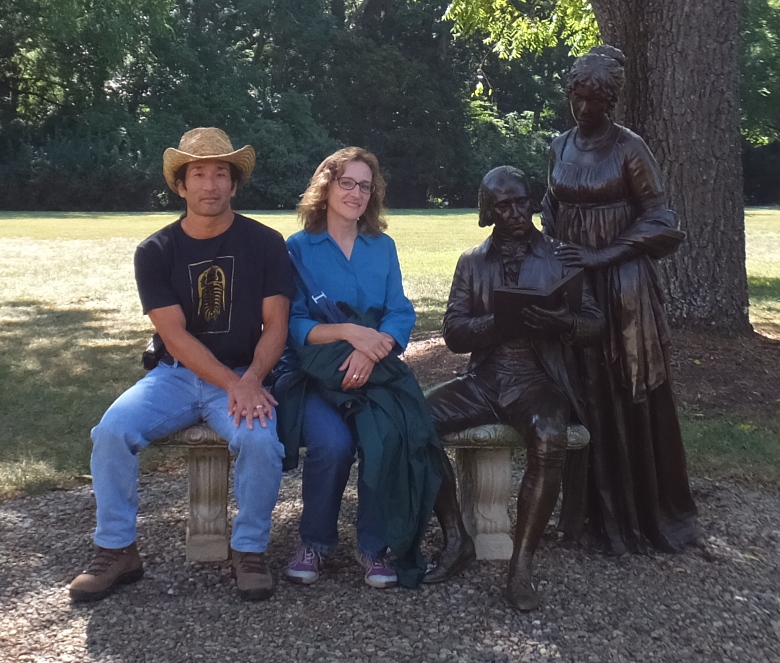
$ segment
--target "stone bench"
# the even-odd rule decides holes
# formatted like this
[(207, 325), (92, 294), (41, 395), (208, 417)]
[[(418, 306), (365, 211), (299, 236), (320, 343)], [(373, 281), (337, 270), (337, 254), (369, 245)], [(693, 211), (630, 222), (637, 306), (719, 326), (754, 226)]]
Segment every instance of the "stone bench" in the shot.
[(152, 445), (156, 447), (180, 447), (188, 449), (189, 511), (186, 540), (186, 560), (193, 562), (210, 562), (227, 560), (229, 552), (229, 538), (227, 516), (228, 492), (228, 480), (230, 461), (227, 441), (220, 437), (206, 423), (199, 423), (166, 437), (154, 441)]
[[(526, 447), (523, 438), (517, 430), (509, 426), (498, 424), (489, 424), (475, 427), (442, 437), (444, 448), (455, 448), (456, 470), (459, 487), (461, 511), (465, 526), (475, 543), (477, 559), (507, 560), (511, 557), (514, 537), (509, 518), (508, 507), (512, 485), (511, 471), (511, 449)], [(568, 429), (568, 450), (577, 450), (586, 447), (591, 437), (583, 425), (571, 425)]]
[[(442, 438), (445, 448), (455, 448), (461, 510), (465, 526), (474, 540), (478, 559), (508, 560), (512, 555), (513, 537), (508, 510), (511, 488), (511, 449), (526, 447), (523, 438), (513, 427), (499, 424), (477, 426)], [(196, 562), (224, 561), (228, 558), (229, 538), (227, 518), (229, 459), (228, 443), (203, 422), (153, 442), (154, 447), (180, 447), (188, 449), (189, 509), (186, 542), (186, 560)], [(589, 434), (582, 425), (571, 425), (568, 430), (568, 450), (581, 449), (589, 443)]]

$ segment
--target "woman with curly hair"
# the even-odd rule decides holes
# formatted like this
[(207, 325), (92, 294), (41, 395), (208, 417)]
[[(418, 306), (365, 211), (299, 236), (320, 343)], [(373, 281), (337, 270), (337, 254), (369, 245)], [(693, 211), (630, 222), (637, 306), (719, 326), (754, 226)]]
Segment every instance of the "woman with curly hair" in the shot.
[(592, 442), (588, 449), (569, 455), (564, 480), (564, 500), (559, 527), (567, 537), (578, 539), (586, 528), (614, 554), (658, 550), (673, 552), (697, 542), (696, 509), (690, 492), (685, 456), (668, 367), (669, 335), (654, 261), (675, 251), (683, 238), (675, 213), (668, 209), (657, 165), (644, 140), (630, 130), (613, 122), (610, 116), (624, 81), (625, 56), (613, 46), (599, 46), (574, 62), (566, 88), (576, 126), (555, 139), (551, 146), (547, 193), (544, 201), (543, 222), (545, 232), (566, 243), (557, 254), (569, 265), (585, 268), (594, 295), (607, 321), (602, 344), (580, 350), (581, 371), (588, 396), (588, 422)]
[[(334, 549), (338, 540), (337, 523), (342, 497), (356, 453), (361, 459), (358, 476), (357, 559), (364, 570), (364, 581), (372, 587), (417, 586), (425, 570), (425, 561), (419, 552), (419, 543), (430, 516), (440, 480), (438, 465), (439, 443), (422, 394), (410, 371), (397, 356), (407, 345), (416, 317), (412, 304), (405, 296), (395, 243), (385, 234), (386, 222), (382, 219), (385, 185), (376, 156), (360, 148), (347, 147), (327, 157), (317, 169), (297, 209), (305, 229), (288, 238), (288, 248), (299, 272), (298, 291), (291, 308), (288, 345), (295, 351), (297, 367), (292, 382), (277, 388), (282, 410), (280, 421), (286, 445), (297, 438), (307, 449), (303, 472), (303, 511), (300, 524), (301, 543), (285, 572), (289, 580), (306, 585), (316, 582), (325, 559)], [(323, 316), (318, 294), (322, 292), (337, 305), (345, 318), (340, 321)], [(397, 558), (394, 570), (385, 553), (390, 546)], [(286, 425), (298, 412), (303, 412), (297, 428)]]

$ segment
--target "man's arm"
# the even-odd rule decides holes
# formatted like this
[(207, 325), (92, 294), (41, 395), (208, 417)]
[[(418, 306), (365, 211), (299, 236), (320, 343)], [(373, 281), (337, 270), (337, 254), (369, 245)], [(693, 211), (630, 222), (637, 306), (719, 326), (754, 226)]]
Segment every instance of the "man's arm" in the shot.
[(287, 337), (290, 301), (285, 295), (273, 295), (263, 299), (262, 311), (263, 319), (263, 332), (255, 348), (252, 362), (242, 377), (228, 389), (228, 412), (234, 416), (235, 426), (239, 425), (242, 416), (246, 417), (248, 427), (252, 429), (252, 417), (257, 416), (262, 426), (266, 426), (266, 419), (273, 419), (273, 406), (279, 404), (262, 385), (263, 381), (268, 373), (278, 362), (284, 350)]
[(496, 332), (493, 313), (486, 313), (482, 315), (475, 315), (473, 307), (475, 280), (480, 278), (487, 278), (487, 275), (475, 274), (473, 263), (474, 255), (464, 254), (459, 258), (455, 271), (443, 324), (443, 337), (448, 348), (455, 353), (467, 353), (489, 348), (500, 343), (501, 340)]
[(217, 360), (211, 351), (186, 330), (186, 320), (182, 309), (178, 304), (151, 310), (147, 313), (157, 332), (161, 337), (168, 353), (184, 364), (200, 378), (226, 391), (240, 378), (229, 368)]
[(240, 422), (241, 417), (246, 417), (248, 427), (252, 427), (253, 417), (257, 416), (262, 426), (266, 426), (266, 417), (272, 417), (272, 406), (278, 404), (262, 386), (262, 381), (281, 356), (287, 336), (287, 319), (290, 301), (283, 294), (263, 298), (263, 333), (255, 349), (253, 361), (244, 376), (240, 376), (219, 361), (205, 346), (186, 330), (186, 320), (181, 307), (177, 305), (150, 310), (148, 315), (164, 342), (168, 352), (202, 379), (228, 392), (228, 412), (235, 417), (236, 427)]

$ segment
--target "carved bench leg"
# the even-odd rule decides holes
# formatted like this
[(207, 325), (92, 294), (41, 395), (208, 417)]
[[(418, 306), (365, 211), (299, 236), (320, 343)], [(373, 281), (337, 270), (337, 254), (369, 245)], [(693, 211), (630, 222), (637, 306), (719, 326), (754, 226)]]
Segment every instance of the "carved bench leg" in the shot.
[(186, 561), (201, 562), (223, 561), (228, 558), (227, 502), (228, 492), (229, 452), (226, 448), (190, 448), (188, 465), (189, 479), (189, 517), (186, 542)]
[(456, 449), (456, 463), (460, 488), (461, 511), (466, 529), (474, 540), (478, 559), (499, 560), (508, 560), (512, 556), (513, 542), (508, 511), (508, 501), (511, 488), (511, 452), (507, 449)]

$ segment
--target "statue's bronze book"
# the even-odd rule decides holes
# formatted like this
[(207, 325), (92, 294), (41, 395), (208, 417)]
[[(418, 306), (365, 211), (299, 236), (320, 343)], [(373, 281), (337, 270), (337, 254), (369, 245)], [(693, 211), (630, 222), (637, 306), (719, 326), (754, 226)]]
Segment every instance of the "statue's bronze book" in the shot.
[(494, 292), (494, 316), (496, 331), (505, 338), (512, 338), (526, 328), (523, 322), (521, 313), (524, 308), (534, 305), (547, 310), (557, 309), (565, 305), (573, 312), (579, 312), (581, 308), (584, 271), (580, 269), (573, 269), (566, 276), (544, 288), (531, 288), (516, 286), (506, 286), (497, 288)]

